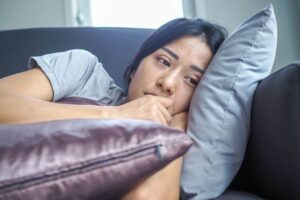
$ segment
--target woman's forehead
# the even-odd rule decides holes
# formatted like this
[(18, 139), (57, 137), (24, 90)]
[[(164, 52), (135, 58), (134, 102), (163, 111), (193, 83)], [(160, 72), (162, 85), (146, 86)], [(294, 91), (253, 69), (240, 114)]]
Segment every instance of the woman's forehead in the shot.
[(177, 59), (188, 57), (195, 57), (195, 59), (209, 59), (212, 57), (212, 53), (206, 42), (197, 36), (186, 36), (188, 37), (183, 37), (172, 42), (168, 44), (161, 48), (161, 50), (166, 50), (164, 51), (170, 52), (177, 57), (179, 57)]
[(175, 46), (185, 44), (194, 45), (198, 43), (205, 43), (206, 45), (206, 41), (204, 37), (197, 35), (198, 36), (191, 35), (188, 35), (181, 37), (174, 40), (166, 44), (165, 46)]

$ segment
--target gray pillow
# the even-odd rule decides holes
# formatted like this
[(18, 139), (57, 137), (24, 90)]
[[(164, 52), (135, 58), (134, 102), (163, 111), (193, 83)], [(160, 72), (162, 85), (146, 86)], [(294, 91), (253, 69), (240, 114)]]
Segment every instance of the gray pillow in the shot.
[(143, 179), (165, 166), (171, 161), (185, 153), (192, 143), (189, 137), (184, 132), (149, 121), (137, 120), (105, 120), (83, 119), (74, 119), (16, 125), (0, 125), (0, 199), (19, 200), (54, 200), (58, 199), (71, 200), (113, 200), (118, 199)]
[(252, 98), (258, 82), (266, 77), (270, 74), (274, 60), (277, 41), (277, 23), (272, 5), (271, 5), (249, 18), (236, 28), (223, 43), (209, 66), (197, 88), (192, 100), (190, 111), (188, 127), (188, 135), (193, 139), (195, 143), (185, 156), (181, 183), (183, 191), (183, 198), (204, 199), (211, 199), (217, 197), (227, 188), (239, 169), (242, 162), (249, 134), (249, 129)]

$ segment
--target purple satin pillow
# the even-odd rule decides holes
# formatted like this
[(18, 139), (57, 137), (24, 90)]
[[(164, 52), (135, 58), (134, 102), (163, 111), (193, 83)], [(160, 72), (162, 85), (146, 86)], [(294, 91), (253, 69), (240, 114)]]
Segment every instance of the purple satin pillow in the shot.
[(106, 199), (118, 199), (135, 186), (138, 182), (164, 167), (173, 160), (184, 154), (192, 144), (191, 139), (184, 133), (177, 130), (151, 121), (122, 119), (123, 120), (114, 120), (74, 119), (76, 120), (63, 120), (17, 125), (0, 125), (0, 199), (19, 200), (29, 199), (33, 200), (56, 199), (76, 200), (83, 199)]
[(19, 125), (1, 125), (0, 130), (0, 199), (73, 199), (117, 199), (129, 190), (138, 182), (163, 167), (176, 158), (184, 154), (191, 145), (191, 141), (186, 134), (171, 128), (150, 121), (134, 120), (79, 120), (64, 120), (29, 124)]

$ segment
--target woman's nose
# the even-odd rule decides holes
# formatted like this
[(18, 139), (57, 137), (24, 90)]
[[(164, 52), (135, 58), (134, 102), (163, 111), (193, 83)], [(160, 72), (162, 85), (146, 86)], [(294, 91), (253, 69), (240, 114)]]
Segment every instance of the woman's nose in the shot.
[(174, 73), (170, 73), (158, 79), (157, 84), (166, 95), (171, 96), (174, 94), (176, 86), (176, 79), (178, 79)]

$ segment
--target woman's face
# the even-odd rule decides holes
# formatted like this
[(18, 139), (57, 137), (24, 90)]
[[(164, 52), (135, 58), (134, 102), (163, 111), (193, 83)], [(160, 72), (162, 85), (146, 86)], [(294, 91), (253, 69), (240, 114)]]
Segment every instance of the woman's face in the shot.
[(131, 76), (131, 80), (128, 91), (128, 100), (130, 101), (145, 95), (151, 95), (167, 97), (172, 100), (173, 104), (172, 111), (172, 115), (188, 110), (192, 95), (202, 75), (212, 58), (212, 53), (207, 45), (200, 37), (192, 36), (185, 36), (170, 43), (149, 55), (142, 60), (138, 68)]

